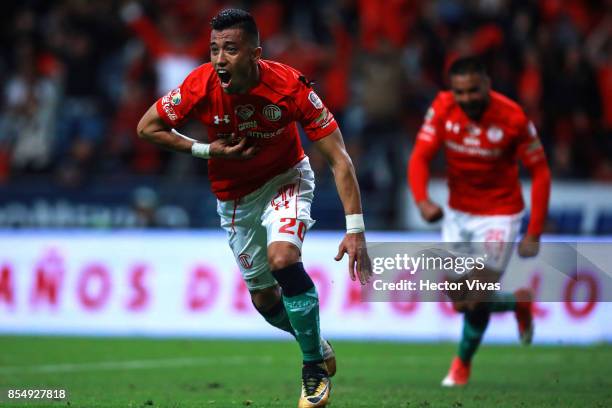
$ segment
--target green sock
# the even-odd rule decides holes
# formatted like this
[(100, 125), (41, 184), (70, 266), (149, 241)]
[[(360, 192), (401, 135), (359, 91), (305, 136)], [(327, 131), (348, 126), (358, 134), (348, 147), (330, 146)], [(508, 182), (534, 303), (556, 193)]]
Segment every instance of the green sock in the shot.
[(480, 309), (464, 313), (464, 324), (458, 354), (461, 360), (465, 363), (469, 363), (478, 348), (486, 330), (489, 320), (490, 314), (489, 310)]
[(314, 362), (323, 360), (320, 342), (319, 309), (318, 293), (314, 287), (302, 294), (290, 297), (283, 296), (283, 302), (291, 325), (294, 330), (294, 334), (302, 352), (304, 362)]
[(500, 292), (493, 295), (492, 299), (486, 303), (489, 311), (494, 312), (500, 312), (511, 311), (515, 310), (516, 304), (516, 298), (514, 293), (508, 292)]
[(264, 312), (260, 311), (256, 308), (268, 323), (277, 328), (287, 332), (294, 336), (295, 336), (294, 330), (290, 323), (286, 308), (285, 307), (283, 302), (280, 298), (277, 304), (269, 310)]

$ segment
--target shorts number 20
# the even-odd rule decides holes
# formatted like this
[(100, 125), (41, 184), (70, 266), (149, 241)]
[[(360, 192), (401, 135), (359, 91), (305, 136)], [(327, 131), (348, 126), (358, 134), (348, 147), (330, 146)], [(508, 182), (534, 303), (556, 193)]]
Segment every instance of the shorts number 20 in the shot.
[(285, 224), (281, 226), (279, 230), (280, 233), (284, 233), (292, 235), (295, 235), (295, 229), (296, 223), (298, 223), (297, 234), (298, 238), (303, 242), (305, 235), (306, 231), (306, 227), (304, 223), (294, 218), (281, 218), (280, 221)]

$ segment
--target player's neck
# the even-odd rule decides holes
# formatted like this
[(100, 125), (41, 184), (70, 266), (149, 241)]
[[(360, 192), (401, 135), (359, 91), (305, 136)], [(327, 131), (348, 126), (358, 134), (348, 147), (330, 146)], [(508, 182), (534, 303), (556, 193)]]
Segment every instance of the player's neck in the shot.
[(260, 81), (260, 71), (259, 64), (256, 62), (253, 67), (246, 82), (244, 87), (236, 92), (236, 94), (245, 94), (258, 85)]
[(482, 110), (476, 114), (475, 114), (471, 116), (466, 114), (471, 121), (474, 122), (480, 122), (485, 115), (488, 110), (490, 106), (490, 98), (487, 98), (487, 99)]

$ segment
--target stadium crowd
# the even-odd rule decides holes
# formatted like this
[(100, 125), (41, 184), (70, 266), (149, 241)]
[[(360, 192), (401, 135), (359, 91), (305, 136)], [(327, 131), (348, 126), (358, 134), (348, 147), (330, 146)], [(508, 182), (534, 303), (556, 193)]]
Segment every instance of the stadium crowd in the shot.
[[(445, 70), (457, 55), (483, 54), (495, 89), (519, 101), (539, 129), (555, 179), (575, 178), (612, 181), (612, 0), (482, 0), (464, 1), (442, 0), (313, 0), (305, 2), (270, 0), (253, 1), (177, 0), (110, 1), (102, 0), (22, 0), (3, 4), (0, 68), (0, 81), (3, 96), (0, 105), (0, 184), (6, 186), (39, 177), (59, 187), (77, 187), (101, 177), (127, 177), (143, 175), (194, 181), (205, 178), (206, 164), (186, 156), (166, 154), (135, 136), (137, 120), (154, 100), (179, 84), (190, 70), (208, 60), (209, 18), (226, 5), (250, 9), (259, 25), (265, 57), (292, 65), (316, 82), (315, 88), (339, 121), (364, 190), (389, 197), (384, 216), (391, 221), (396, 216), (411, 147), (424, 113), (438, 90), (444, 87)], [(333, 185), (326, 162), (314, 151), (309, 151), (319, 186)], [(204, 133), (203, 129), (191, 128), (185, 131), (195, 137)]]

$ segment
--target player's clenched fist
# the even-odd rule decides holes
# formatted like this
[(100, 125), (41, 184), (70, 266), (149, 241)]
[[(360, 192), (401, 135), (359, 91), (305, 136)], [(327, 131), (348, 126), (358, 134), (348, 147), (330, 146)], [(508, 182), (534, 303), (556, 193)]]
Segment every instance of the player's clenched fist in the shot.
[(243, 159), (241, 160), (249, 159), (255, 156), (258, 152), (260, 150), (258, 146), (254, 145), (247, 145), (247, 137), (243, 137), (236, 144), (232, 139), (220, 138), (210, 143), (210, 156), (213, 157), (233, 159)]
[(531, 234), (526, 234), (520, 242), (518, 248), (518, 252), (519, 256), (526, 258), (532, 257), (536, 256), (539, 252), (540, 243), (539, 241), (539, 237)]
[(420, 212), (423, 219), (429, 223), (435, 222), (439, 220), (443, 217), (443, 212), (441, 207), (428, 199), (421, 201), (417, 203), (417, 208), (418, 206)]

